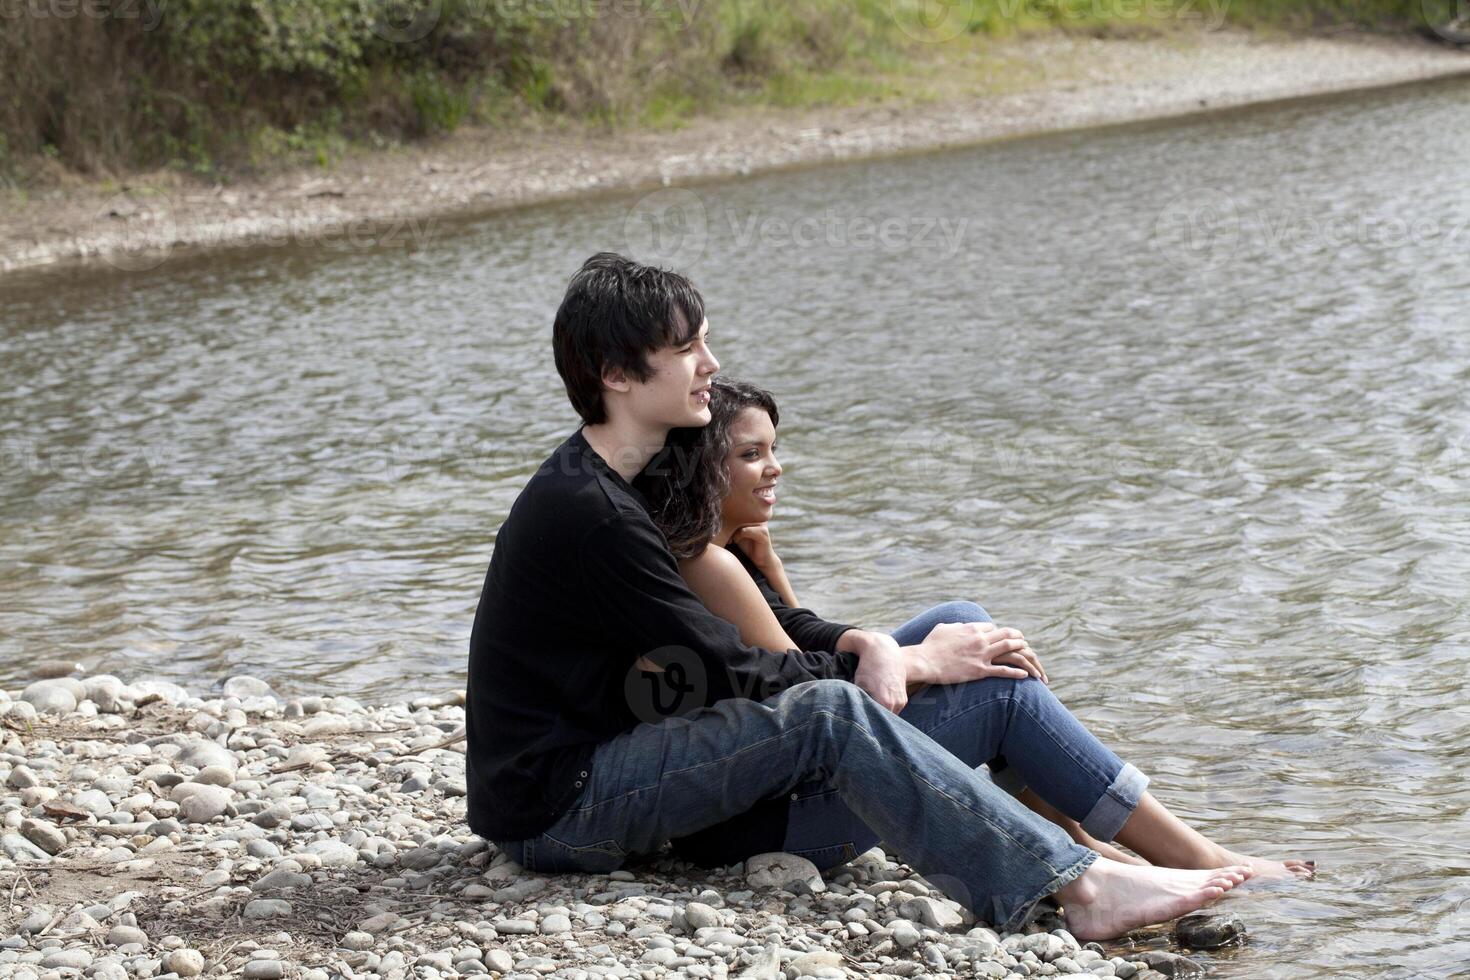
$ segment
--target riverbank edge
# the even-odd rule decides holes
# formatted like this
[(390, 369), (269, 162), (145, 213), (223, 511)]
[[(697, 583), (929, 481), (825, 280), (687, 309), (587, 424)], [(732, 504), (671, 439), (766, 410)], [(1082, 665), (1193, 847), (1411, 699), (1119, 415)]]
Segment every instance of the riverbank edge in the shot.
[(294, 171), (236, 185), (207, 187), (174, 173), (143, 174), (119, 185), (87, 184), (10, 202), (0, 222), (0, 274), (104, 264), (125, 271), (151, 271), (173, 256), (207, 250), (268, 245), (425, 246), (445, 223), (472, 220), (509, 208), (609, 193), (627, 193), (829, 163), (956, 148), (1000, 140), (1167, 118), (1470, 74), (1470, 53), (1425, 40), (1364, 35), (1283, 39), (1224, 29), (1146, 38), (1103, 38), (1051, 35), (1010, 40), (986, 56), (1038, 68), (1042, 76), (1003, 94), (805, 110), (751, 109), (694, 121), (678, 131), (462, 132), (439, 143), (349, 157), (330, 170)]

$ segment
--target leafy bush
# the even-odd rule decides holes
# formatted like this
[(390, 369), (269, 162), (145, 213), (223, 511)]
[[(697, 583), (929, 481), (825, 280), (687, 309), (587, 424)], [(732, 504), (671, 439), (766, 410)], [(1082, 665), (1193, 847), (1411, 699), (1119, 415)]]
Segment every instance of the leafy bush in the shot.
[[(171, 165), (201, 172), (268, 164), (275, 153), (329, 161), (346, 140), (388, 141), (451, 131), (469, 120), (502, 120), (518, 112), (556, 112), (604, 120), (655, 119), (665, 124), (742, 92), (787, 102), (863, 81), (864, 68), (934, 50), (907, 35), (896, 14), (936, 0), (157, 0), (68, 8), (25, 0), (0, 0), (0, 168), (45, 152), (76, 170), (98, 170)], [(1424, 14), (1453, 19), (1457, 0), (1231, 0), (1227, 11), (1234, 22), (1306, 27), (1345, 23), (1393, 30), (1424, 29)], [(992, 32), (1076, 23), (1080, 8), (1093, 23), (1115, 5), (1087, 0), (973, 0), (969, 31)], [(1128, 0), (1152, 8), (1176, 0)]]

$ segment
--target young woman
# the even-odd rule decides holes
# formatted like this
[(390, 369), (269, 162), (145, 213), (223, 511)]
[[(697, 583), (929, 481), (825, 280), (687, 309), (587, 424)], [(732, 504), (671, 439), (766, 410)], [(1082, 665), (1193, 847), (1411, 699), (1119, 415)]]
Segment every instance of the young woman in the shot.
[[(1022, 641), (1015, 652), (996, 658), (993, 676), (963, 685), (910, 686), (900, 716), (975, 767), (987, 762), (997, 782), (1034, 810), (1064, 827), (1076, 841), (1116, 861), (1184, 869), (1201, 869), (1248, 865), (1259, 876), (1311, 875), (1312, 862), (1267, 860), (1238, 854), (1193, 831), (1142, 788), (1148, 780), (1102, 746), (1051, 694), (1040, 662), (1018, 631), (1006, 631)], [(690, 587), (711, 611), (737, 626), (745, 643), (774, 651), (801, 649), (782, 624), (801, 625), (805, 636), (817, 616), (801, 608), (768, 531), (782, 469), (776, 458), (778, 411), (772, 395), (754, 385), (716, 377), (712, 382), (710, 424), (700, 429), (673, 430), (664, 455), (640, 477), (640, 485)], [(810, 857), (821, 867), (876, 845), (877, 839), (831, 792), (792, 796), (783, 848)], [(970, 622), (999, 630), (980, 605), (964, 601), (939, 604), (892, 632), (899, 646), (917, 645), (941, 623)], [(729, 847), (739, 839), (739, 818), (708, 833)], [(1116, 829), (1115, 840), (1133, 851), (1131, 855), (1088, 832), (1100, 828)], [(1011, 720), (1024, 695), (1026, 723)], [(739, 859), (727, 850), (719, 864)]]

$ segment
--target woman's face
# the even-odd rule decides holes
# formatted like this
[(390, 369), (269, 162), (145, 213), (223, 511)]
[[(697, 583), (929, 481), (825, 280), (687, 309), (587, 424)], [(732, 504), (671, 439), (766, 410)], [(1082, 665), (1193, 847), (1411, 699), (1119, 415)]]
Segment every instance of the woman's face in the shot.
[(762, 523), (770, 520), (775, 502), (775, 487), (782, 470), (776, 458), (775, 428), (769, 415), (761, 408), (745, 407), (731, 425), (732, 444), (726, 459), (731, 489), (722, 504), (724, 523), (731, 527)]

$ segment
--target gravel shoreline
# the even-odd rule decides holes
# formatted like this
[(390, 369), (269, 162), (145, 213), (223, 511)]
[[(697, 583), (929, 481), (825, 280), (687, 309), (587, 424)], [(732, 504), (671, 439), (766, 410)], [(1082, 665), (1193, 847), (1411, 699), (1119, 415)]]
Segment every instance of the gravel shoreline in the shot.
[[(282, 700), (256, 677), (235, 676), (205, 698), (170, 683), (96, 676), (43, 679), (14, 694), (0, 691), (0, 884), (0, 978), (244, 977), (250, 980), (397, 980), (482, 975), (519, 977), (749, 978), (971, 976), (1007, 978), (1078, 974), (1152, 979), (1199, 975), (1199, 963), (1163, 949), (1168, 939), (1158, 931), (1110, 948), (1077, 944), (1051, 912), (1022, 935), (999, 935), (878, 847), (825, 874), (795, 855), (760, 855), (724, 869), (705, 870), (662, 854), (606, 875), (543, 875), (525, 871), (464, 825), (463, 692), (373, 707), (343, 697)], [(1218, 935), (1204, 945), (1240, 940), (1238, 919), (1211, 915), (1180, 921)]]
[(100, 181), (8, 199), (0, 216), (0, 273), (100, 259), (123, 270), (148, 270), (185, 251), (238, 246), (417, 247), (430, 242), (442, 221), (480, 216), (503, 208), (590, 194), (653, 188), (819, 163), (951, 147), (1026, 135), (1211, 111), (1226, 107), (1410, 82), (1470, 72), (1470, 54), (1426, 40), (1345, 35), (1333, 38), (1264, 38), (1246, 32), (1201, 30), (1148, 38), (1093, 38), (1061, 34), (999, 42), (990, 54), (998, 65), (1022, 65), (1035, 77), (997, 79), (1004, 92), (979, 94), (945, 89), (934, 102), (837, 107), (812, 110), (740, 110), (697, 121), (673, 132), (465, 131), (433, 145), (348, 157), (327, 170), (299, 171), (228, 186), (204, 186), (174, 173), (144, 174), (110, 187)]

